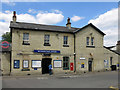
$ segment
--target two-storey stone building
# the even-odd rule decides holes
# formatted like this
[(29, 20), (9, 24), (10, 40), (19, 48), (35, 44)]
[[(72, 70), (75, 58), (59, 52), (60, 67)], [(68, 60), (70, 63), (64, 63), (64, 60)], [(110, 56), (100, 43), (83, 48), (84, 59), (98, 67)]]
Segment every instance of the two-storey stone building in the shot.
[[(45, 74), (49, 72), (48, 67), (49, 64), (52, 64), (53, 69), (52, 69), (54, 74), (61, 73), (69, 73), (80, 72), (97, 71), (101, 71), (106, 69), (104, 60), (109, 60), (109, 58), (114, 56), (117, 58), (113, 58), (114, 64), (117, 65), (118, 61), (117, 56), (114, 55), (117, 53), (113, 53), (113, 56), (105, 56), (105, 52), (107, 52), (103, 46), (104, 35), (106, 35), (104, 33), (92, 24), (91, 23), (81, 28), (75, 28), (71, 27), (70, 18), (68, 18), (67, 22), (66, 27), (62, 26), (48, 25), (29, 23), (21, 22), (16, 22), (16, 15), (14, 11), (13, 21), (10, 22), (10, 30), (12, 38), (12, 48), (10, 56), (10, 62), (9, 66), (10, 66), (8, 74), (15, 75)], [(107, 68), (110, 68), (110, 64), (109, 67)], [(107, 51), (110, 52), (112, 51)]]

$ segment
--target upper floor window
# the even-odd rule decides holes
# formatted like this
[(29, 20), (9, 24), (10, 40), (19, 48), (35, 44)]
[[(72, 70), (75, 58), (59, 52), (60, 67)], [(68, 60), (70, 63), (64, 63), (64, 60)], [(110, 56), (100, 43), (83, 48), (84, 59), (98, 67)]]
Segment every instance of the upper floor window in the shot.
[(30, 45), (29, 42), (29, 33), (23, 33), (23, 45)]
[(94, 43), (94, 37), (87, 37), (86, 40), (86, 47), (95, 48)]
[(50, 38), (50, 35), (46, 34), (45, 33), (44, 40), (44, 46), (50, 46), (49, 42)]
[(94, 37), (91, 37), (91, 45), (94, 45)]
[(86, 41), (87, 47), (89, 44), (89, 36), (88, 38), (87, 36)]
[(69, 47), (68, 42), (68, 36), (64, 36), (63, 45), (65, 47)]

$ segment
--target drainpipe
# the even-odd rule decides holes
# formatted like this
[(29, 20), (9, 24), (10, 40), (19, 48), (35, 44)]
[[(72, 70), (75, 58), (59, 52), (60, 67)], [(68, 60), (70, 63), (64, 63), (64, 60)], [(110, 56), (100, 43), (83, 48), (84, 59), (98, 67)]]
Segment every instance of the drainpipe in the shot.
[(75, 47), (75, 32), (74, 34), (74, 72), (76, 72), (76, 58)]

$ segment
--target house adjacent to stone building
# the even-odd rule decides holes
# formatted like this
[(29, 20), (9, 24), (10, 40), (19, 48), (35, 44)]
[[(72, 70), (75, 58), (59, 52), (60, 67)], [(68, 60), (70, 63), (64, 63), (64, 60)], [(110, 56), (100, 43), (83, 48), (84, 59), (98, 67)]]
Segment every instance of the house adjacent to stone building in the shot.
[[(10, 75), (34, 75), (45, 74), (49, 73), (48, 66), (50, 64), (52, 64), (53, 69), (52, 70), (54, 74), (61, 73), (72, 73), (76, 72), (77, 73), (86, 72), (103, 71), (107, 69), (107, 70), (111, 70), (111, 65), (116, 65), (117, 67), (118, 61), (119, 53), (112, 51), (106, 47), (103, 46), (104, 35), (105, 35), (103, 32), (91, 23), (81, 28), (75, 28), (71, 27), (70, 18), (68, 18), (67, 22), (66, 27), (62, 26), (48, 25), (29, 23), (21, 22), (16, 22), (16, 14), (14, 11), (13, 21), (10, 22), (10, 30), (12, 38), (12, 47), (10, 56), (7, 56), (1, 60), (7, 63), (3, 63), (2, 62), (2, 66), (8, 65), (11, 68), (2, 68), (3, 70), (3, 75), (5, 70), (8, 69), (8, 70)], [(9, 58), (9, 63), (6, 62)]]

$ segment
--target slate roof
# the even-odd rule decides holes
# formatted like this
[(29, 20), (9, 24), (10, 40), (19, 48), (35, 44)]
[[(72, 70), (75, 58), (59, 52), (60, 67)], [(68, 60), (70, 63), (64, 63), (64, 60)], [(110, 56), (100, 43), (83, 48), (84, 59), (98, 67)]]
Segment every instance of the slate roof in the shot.
[(60, 32), (72, 33), (76, 33), (83, 30), (85, 28), (89, 26), (93, 27), (93, 28), (99, 32), (100, 34), (105, 35), (101, 30), (96, 27), (91, 23), (81, 28), (70, 27), (72, 28), (70, 29), (66, 28), (68, 27), (62, 26), (48, 25), (39, 24), (29, 23), (21, 22), (17, 22), (15, 23), (11, 21), (10, 26), (10, 28), (26, 29), (29, 30), (27, 29), (32, 30), (34, 30), (39, 31), (37, 30), (42, 31), (47, 31)]
[(104, 33), (99, 29), (91, 23), (89, 23), (89, 24), (73, 32), (76, 33), (83, 30), (85, 28), (89, 26), (93, 27), (94, 29), (103, 35), (107, 35)]
[(69, 29), (66, 27), (62, 26), (48, 25), (39, 24), (29, 23), (19, 22), (13, 23), (11, 20), (10, 27), (11, 28), (25, 29), (36, 30), (36, 31), (39, 30), (43, 31), (41, 30), (46, 31), (51, 31), (60, 32), (64, 32), (73, 33), (73, 31), (75, 31), (80, 28), (73, 28)]
[(112, 50), (108, 47), (104, 46), (104, 48), (108, 49), (108, 50), (113, 52), (119, 55), (120, 55), (120, 52), (116, 51), (117, 50)]

